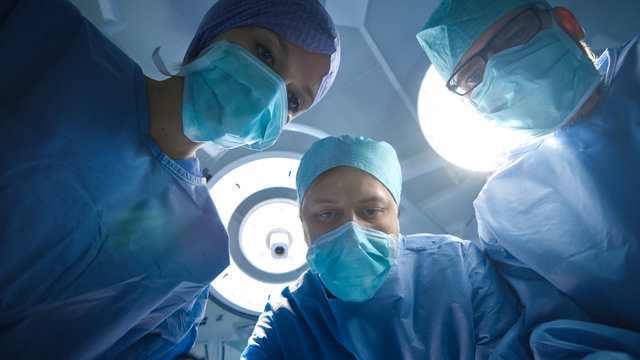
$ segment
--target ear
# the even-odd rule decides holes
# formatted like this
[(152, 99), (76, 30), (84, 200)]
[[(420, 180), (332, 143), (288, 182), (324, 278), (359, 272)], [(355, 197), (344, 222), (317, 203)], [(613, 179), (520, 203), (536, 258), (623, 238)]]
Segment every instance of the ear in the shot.
[(570, 37), (574, 39), (574, 41), (579, 42), (583, 41), (585, 37), (585, 33), (578, 21), (575, 17), (567, 8), (561, 6), (557, 6), (552, 9), (553, 16), (558, 23)]

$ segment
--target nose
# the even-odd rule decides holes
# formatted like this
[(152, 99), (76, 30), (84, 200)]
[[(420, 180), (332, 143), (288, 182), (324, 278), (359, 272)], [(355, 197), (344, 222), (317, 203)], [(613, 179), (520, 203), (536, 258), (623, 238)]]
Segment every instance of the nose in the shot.
[(345, 212), (343, 222), (343, 224), (349, 222), (353, 222), (361, 226), (365, 226), (361, 218), (356, 211), (347, 211), (349, 212)]
[(290, 69), (292, 65), (287, 62), (282, 61), (284, 62), (279, 63), (275, 69), (274, 70), (283, 80), (285, 84), (288, 88), (291, 82), (291, 69)]

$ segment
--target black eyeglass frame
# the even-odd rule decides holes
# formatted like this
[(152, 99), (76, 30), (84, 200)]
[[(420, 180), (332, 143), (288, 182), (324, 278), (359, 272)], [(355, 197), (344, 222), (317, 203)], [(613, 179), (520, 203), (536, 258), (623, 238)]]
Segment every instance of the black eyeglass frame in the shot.
[[(487, 55), (490, 50), (495, 54), (513, 47), (525, 44), (541, 31), (542, 27), (542, 20), (539, 15), (544, 12), (549, 13), (551, 12), (551, 8), (542, 4), (532, 4), (520, 12), (507, 23), (501, 27), (498, 31), (494, 33), (485, 46), (468, 59), (455, 71), (453, 73), (446, 83), (448, 90), (459, 96), (465, 96), (475, 89), (482, 81), (481, 81), (463, 93), (456, 91), (457, 86), (455, 84), (454, 78), (458, 73), (461, 70), (475, 58), (479, 57), (485, 62), (485, 68), (488, 61)], [(527, 12), (530, 12), (534, 15), (538, 22), (538, 27), (536, 31), (531, 34), (531, 36), (520, 44), (497, 50), (493, 44), (495, 38)]]

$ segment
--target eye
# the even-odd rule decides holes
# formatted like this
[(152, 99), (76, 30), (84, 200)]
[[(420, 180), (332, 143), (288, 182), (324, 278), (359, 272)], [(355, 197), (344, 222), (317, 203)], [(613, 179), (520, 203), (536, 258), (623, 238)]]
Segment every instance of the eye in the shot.
[(526, 33), (524, 28), (519, 28), (519, 29), (515, 31), (511, 34), (510, 35), (508, 39), (508, 47), (514, 47), (522, 44), (525, 43), (528, 37), (528, 34)]
[(364, 210), (365, 215), (370, 216), (374, 216), (380, 213), (382, 210), (378, 208), (371, 208), (373, 209), (368, 209)]
[(483, 80), (484, 70), (484, 69), (477, 68), (470, 74), (464, 79), (464, 83), (465, 87), (469, 88), (473, 88)]
[(476, 87), (483, 79), (486, 63), (482, 56), (476, 55), (471, 58), (459, 69), (455, 73), (449, 82), (449, 89), (454, 91), (462, 95)]
[(299, 99), (294, 95), (290, 93), (288, 93), (288, 109), (289, 111), (294, 113), (298, 112), (300, 105)]
[(324, 219), (328, 219), (332, 217), (334, 214), (334, 212), (329, 210), (327, 211), (323, 211), (319, 213), (319, 216)]
[(256, 43), (256, 51), (257, 57), (267, 65), (267, 66), (272, 67), (274, 66), (274, 60), (271, 53), (267, 47), (259, 43)]

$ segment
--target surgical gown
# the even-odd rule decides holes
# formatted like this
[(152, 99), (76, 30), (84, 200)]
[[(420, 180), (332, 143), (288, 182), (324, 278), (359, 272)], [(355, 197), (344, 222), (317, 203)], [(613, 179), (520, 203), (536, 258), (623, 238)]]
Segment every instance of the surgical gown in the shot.
[(148, 118), (144, 77), (140, 68), (101, 34), (72, 5), (62, 1), (25, 0), (3, 1), (0, 7), (0, 117), (2, 129), (0, 133), (0, 308), (0, 357), (32, 359), (169, 358), (178, 353), (188, 352), (195, 340), (197, 325), (203, 316), (210, 281), (228, 265), (227, 236), (202, 177), (188, 167), (198, 168), (195, 158), (187, 161), (192, 165), (183, 167), (166, 156), (148, 135)]
[[(260, 317), (243, 355), (247, 359), (486, 359), (510, 329), (517, 329), (519, 314), (517, 299), (506, 284), (494, 271), (490, 263), (475, 245), (450, 236), (425, 234), (401, 237), (398, 248), (397, 263), (393, 265), (385, 282), (372, 299), (361, 303), (340, 301), (327, 293), (318, 276), (308, 271), (301, 276), (296, 285), (285, 288), (280, 297), (270, 299)], [(517, 356), (508, 358), (523, 358), (521, 351)]]
[[(539, 324), (558, 319), (592, 322), (630, 331), (628, 346), (637, 350), (632, 353), (640, 358), (640, 344), (634, 334), (640, 331), (640, 37), (636, 38), (617, 49), (608, 49), (596, 64), (603, 77), (600, 98), (596, 106), (585, 116), (554, 134), (526, 147), (514, 151), (511, 161), (491, 177), (474, 202), (481, 240), (500, 271), (517, 292), (526, 309), (527, 326), (531, 328)], [(607, 330), (598, 330), (604, 337), (608, 336)]]

